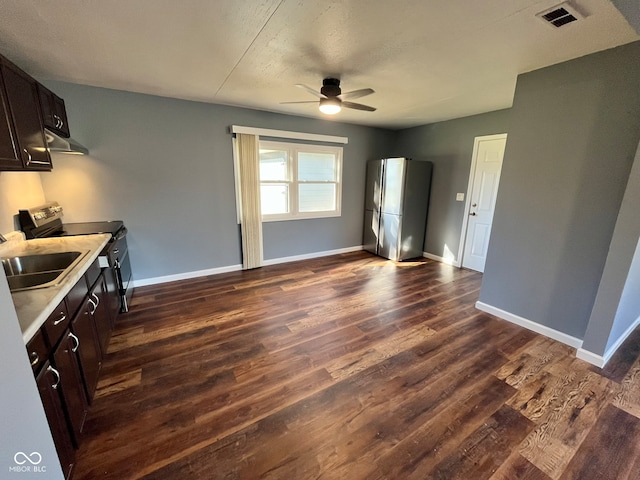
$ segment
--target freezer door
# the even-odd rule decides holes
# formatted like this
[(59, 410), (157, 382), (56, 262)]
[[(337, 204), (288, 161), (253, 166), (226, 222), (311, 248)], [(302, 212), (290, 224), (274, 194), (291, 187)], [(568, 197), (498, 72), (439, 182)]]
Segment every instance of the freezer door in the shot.
[(371, 160), (367, 164), (365, 191), (365, 210), (380, 211), (381, 205), (382, 183), (383, 160)]
[(399, 261), (400, 253), (399, 236), (402, 226), (402, 216), (385, 213), (380, 213), (380, 227), (379, 234), (378, 255), (395, 261)]
[(377, 255), (378, 251), (379, 217), (379, 212), (370, 210), (365, 210), (364, 222), (363, 249)]
[(400, 215), (403, 207), (403, 198), (406, 158), (390, 158), (384, 160), (383, 184), (382, 197), (382, 204), (381, 213)]
[(425, 235), (427, 214), (429, 201), (432, 167), (432, 162), (408, 160), (406, 164), (402, 217), (403, 219), (399, 242), (401, 250), (398, 260), (405, 260), (410, 258), (421, 257), (423, 253), (423, 246)]

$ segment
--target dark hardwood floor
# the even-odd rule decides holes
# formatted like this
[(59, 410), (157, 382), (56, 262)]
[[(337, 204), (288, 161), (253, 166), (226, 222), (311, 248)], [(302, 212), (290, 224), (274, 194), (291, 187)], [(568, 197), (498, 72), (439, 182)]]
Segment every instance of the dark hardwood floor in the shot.
[(474, 309), (482, 275), (424, 259), (397, 264), (363, 252), (354, 253), (136, 289), (130, 313), (120, 317), (111, 341), (75, 470), (74, 479), (427, 479), (581, 479), (640, 479), (640, 333), (634, 333), (604, 371), (575, 358), (576, 350)]

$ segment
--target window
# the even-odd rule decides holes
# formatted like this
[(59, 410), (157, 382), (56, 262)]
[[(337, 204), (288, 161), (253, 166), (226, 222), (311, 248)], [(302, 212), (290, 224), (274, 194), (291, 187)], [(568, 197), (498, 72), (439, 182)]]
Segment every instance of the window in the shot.
[(340, 216), (342, 147), (308, 145), (280, 142), (260, 141), (259, 155), (260, 161), (260, 186), (262, 215), (264, 221)]

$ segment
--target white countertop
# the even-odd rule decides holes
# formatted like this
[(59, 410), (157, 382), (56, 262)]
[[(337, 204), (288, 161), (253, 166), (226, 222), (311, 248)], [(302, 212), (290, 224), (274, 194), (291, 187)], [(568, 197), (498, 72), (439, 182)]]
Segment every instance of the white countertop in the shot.
[(0, 257), (4, 258), (23, 255), (56, 253), (70, 251), (89, 251), (81, 260), (58, 285), (11, 293), (25, 344), (29, 341), (72, 288), (82, 277), (100, 253), (111, 237), (108, 233), (96, 235), (87, 235), (28, 240), (12, 239), (5, 243), (0, 244)]

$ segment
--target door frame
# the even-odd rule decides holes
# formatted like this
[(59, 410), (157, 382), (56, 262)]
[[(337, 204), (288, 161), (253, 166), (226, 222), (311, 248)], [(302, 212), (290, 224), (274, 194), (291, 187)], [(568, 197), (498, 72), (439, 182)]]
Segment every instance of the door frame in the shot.
[(458, 267), (462, 268), (463, 262), (464, 249), (467, 235), (468, 224), (472, 190), (475, 178), (475, 171), (477, 164), (477, 156), (480, 142), (483, 141), (490, 140), (507, 139), (507, 133), (500, 134), (497, 134), (481, 136), (476, 136), (474, 139), (474, 145), (472, 155), (471, 163), (464, 207), (462, 226), (458, 253), (456, 262)]

